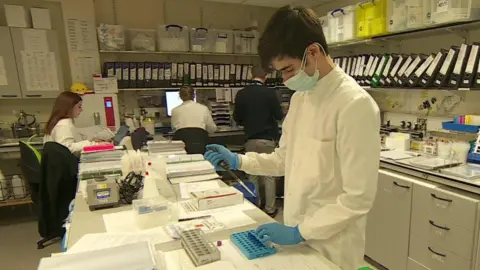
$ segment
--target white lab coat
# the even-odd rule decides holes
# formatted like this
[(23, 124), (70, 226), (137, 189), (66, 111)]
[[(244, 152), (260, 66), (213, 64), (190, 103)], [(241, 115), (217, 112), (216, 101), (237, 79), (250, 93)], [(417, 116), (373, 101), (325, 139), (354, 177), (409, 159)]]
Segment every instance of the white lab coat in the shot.
[(296, 92), (292, 98), (290, 108), (283, 125), (283, 130), (279, 148), (272, 154), (247, 153), (241, 156), (241, 169), (250, 174), (261, 175), (285, 176), (284, 220), (286, 225), (293, 226), (299, 225), (300, 232), (308, 244), (344, 270), (353, 270), (363, 266), (363, 260), (365, 244), (366, 216), (372, 205), (376, 194), (380, 149), (380, 137), (379, 133), (380, 123), (379, 110), (374, 100), (350, 77), (338, 67), (337, 67), (318, 82), (314, 90), (306, 92)]
[(209, 134), (213, 133), (217, 130), (217, 126), (213, 120), (210, 110), (204, 105), (197, 103), (193, 101), (185, 101), (180, 105), (172, 110), (171, 124), (174, 131), (184, 128), (200, 128), (206, 130)]
[(83, 148), (87, 146), (95, 145), (97, 143), (86, 140), (83, 140), (77, 130), (72, 119), (66, 118), (67, 119), (62, 119), (56, 124), (51, 133), (44, 136), (44, 143), (46, 142), (53, 141), (63, 145), (69, 149), (74, 155), (79, 155)]

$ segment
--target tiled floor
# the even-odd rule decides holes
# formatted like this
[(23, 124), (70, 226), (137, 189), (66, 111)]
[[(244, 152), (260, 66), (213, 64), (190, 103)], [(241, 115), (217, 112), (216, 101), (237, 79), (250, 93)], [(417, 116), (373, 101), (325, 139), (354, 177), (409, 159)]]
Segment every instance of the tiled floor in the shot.
[[(52, 253), (56, 253), (61, 251), (60, 243), (54, 244), (42, 250), (36, 250), (36, 243), (40, 238), (37, 232), (37, 222), (34, 215), (30, 211), (29, 206), (23, 206), (12, 208), (0, 208), (0, 269), (5, 270), (32, 270), (36, 269), (41, 258), (48, 256)], [(274, 219), (283, 224), (283, 206), (279, 201), (279, 213)], [(373, 267), (373, 269), (378, 269)]]

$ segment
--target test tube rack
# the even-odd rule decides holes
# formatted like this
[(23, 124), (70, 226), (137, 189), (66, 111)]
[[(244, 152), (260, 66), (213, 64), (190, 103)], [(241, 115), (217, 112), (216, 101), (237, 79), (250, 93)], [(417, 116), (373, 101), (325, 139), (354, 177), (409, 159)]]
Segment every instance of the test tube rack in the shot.
[(276, 250), (274, 247), (270, 247), (261, 242), (256, 236), (254, 230), (231, 234), (230, 238), (231, 240), (240, 251), (250, 260), (276, 254)]
[(204, 233), (199, 229), (194, 229), (180, 232), (181, 243), (183, 247), (189, 256), (196, 267), (214, 262), (220, 260), (221, 258), (220, 252), (216, 246), (206, 241)]

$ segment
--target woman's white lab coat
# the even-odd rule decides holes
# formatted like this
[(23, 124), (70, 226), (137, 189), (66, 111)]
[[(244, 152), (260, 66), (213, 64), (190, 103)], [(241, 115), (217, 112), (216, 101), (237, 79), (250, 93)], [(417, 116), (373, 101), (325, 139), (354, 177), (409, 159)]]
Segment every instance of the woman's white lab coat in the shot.
[(363, 263), (365, 242), (366, 216), (372, 205), (376, 194), (380, 148), (380, 137), (379, 133), (380, 123), (379, 110), (374, 100), (350, 77), (339, 68), (337, 67), (318, 82), (314, 90), (307, 92), (296, 92), (292, 99), (289, 112), (285, 119), (279, 148), (272, 154), (247, 153), (241, 157), (241, 169), (252, 175), (261, 175), (286, 176), (284, 215), (285, 224), (291, 226), (299, 225), (300, 234), (305, 238), (307, 243), (343, 269), (348, 270), (358, 269)]
[(87, 140), (82, 140), (82, 139), (75, 126), (72, 119), (67, 118), (59, 121), (55, 126), (51, 132), (51, 134), (46, 134), (44, 138), (44, 142), (53, 141), (63, 145), (69, 149), (73, 154), (78, 154), (82, 151), (85, 146), (95, 145), (95, 143)]

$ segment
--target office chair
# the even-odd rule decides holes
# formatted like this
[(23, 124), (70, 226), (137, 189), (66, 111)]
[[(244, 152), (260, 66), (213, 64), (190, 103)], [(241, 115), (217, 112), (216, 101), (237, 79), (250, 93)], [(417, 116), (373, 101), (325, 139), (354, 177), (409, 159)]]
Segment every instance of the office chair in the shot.
[(203, 129), (199, 128), (183, 128), (178, 130), (174, 133), (173, 140), (182, 140), (185, 144), (185, 149), (188, 154), (204, 154), (206, 150), (206, 146), (209, 139), (208, 132)]
[(35, 213), (38, 214), (38, 199), (40, 184), (41, 172), (40, 174), (41, 160), (41, 155), (39, 151), (26, 142), (20, 141), (19, 144), (21, 158), (20, 159), (20, 165), (23, 176), (27, 183), (29, 188), (32, 201), (34, 203)]

